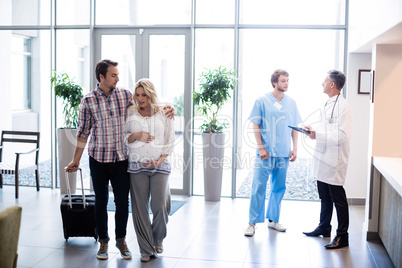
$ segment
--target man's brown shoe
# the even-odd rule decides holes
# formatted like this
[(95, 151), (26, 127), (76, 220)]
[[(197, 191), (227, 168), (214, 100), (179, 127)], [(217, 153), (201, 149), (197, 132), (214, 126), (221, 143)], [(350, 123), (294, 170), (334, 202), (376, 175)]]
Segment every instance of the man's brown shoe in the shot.
[(99, 239), (100, 245), (99, 251), (97, 253), (97, 258), (101, 260), (105, 260), (108, 259), (108, 243), (109, 239)]
[(125, 238), (117, 238), (116, 241), (116, 246), (119, 250), (121, 254), (121, 256), (125, 259), (131, 259), (132, 257), (132, 255), (127, 246), (126, 241), (125, 243)]

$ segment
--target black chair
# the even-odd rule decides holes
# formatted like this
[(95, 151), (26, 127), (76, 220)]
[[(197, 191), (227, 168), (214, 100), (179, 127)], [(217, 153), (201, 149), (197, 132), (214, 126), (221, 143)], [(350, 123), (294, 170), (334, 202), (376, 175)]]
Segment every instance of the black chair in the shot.
[[(38, 159), (39, 157), (39, 146), (40, 134), (39, 132), (17, 131), (2, 131), (1, 137), (0, 150), (0, 188), (4, 187), (3, 186), (3, 174), (15, 174), (15, 197), (18, 198), (19, 174), (25, 172), (35, 171), (36, 179), (36, 187), (38, 192), (40, 188), (39, 181)], [(36, 148), (32, 150), (25, 152), (15, 152), (16, 157), (14, 164), (7, 162), (7, 163), (2, 161), (4, 143), (34, 144), (36, 144)], [(21, 156), (31, 154), (35, 153), (35, 161), (21, 161)]]

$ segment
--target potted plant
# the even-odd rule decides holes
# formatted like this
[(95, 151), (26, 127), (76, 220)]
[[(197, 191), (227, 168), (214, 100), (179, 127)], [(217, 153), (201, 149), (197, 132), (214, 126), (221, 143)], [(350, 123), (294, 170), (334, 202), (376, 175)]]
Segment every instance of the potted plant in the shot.
[(221, 109), (225, 103), (229, 100), (237, 82), (236, 72), (221, 66), (216, 69), (209, 69), (202, 73), (199, 80), (199, 91), (193, 90), (193, 97), (194, 103), (199, 111), (207, 118), (200, 128), (202, 132), (203, 147), (204, 181), (205, 201), (219, 201), (221, 194), (222, 177), (223, 171), (222, 162), (224, 155), (224, 148), (225, 136), (223, 131), (227, 126), (227, 121), (218, 121), (218, 116)]
[[(79, 106), (83, 95), (82, 91), (83, 91), (82, 87), (76, 84), (73, 80), (69, 78), (68, 74), (64, 73), (57, 74), (54, 70), (50, 80), (55, 92), (55, 95), (63, 100), (63, 111), (64, 127), (57, 129), (58, 157), (58, 169), (61, 193), (66, 194), (67, 192), (66, 181), (64, 169), (69, 163), (73, 157), (75, 149), (78, 123), (78, 118)], [(76, 189), (76, 173), (74, 173), (69, 175), (71, 192), (74, 193)]]

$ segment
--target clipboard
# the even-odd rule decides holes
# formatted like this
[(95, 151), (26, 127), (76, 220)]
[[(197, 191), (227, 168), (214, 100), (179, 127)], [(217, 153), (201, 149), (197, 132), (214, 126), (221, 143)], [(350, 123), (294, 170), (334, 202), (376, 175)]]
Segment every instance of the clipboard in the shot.
[(307, 130), (308, 129), (301, 128), (294, 126), (289, 126), (291, 125), (287, 126), (290, 127), (290, 128), (305, 134), (311, 134), (311, 131)]

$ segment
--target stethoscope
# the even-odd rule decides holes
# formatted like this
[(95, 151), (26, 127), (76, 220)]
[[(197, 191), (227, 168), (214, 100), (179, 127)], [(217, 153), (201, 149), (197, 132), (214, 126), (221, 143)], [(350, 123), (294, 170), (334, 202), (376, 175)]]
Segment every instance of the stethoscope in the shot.
[(339, 93), (334, 103), (333, 110), (332, 108), (331, 116), (328, 122), (331, 124), (335, 122), (334, 118), (333, 117), (334, 109), (339, 97), (340, 93)]

